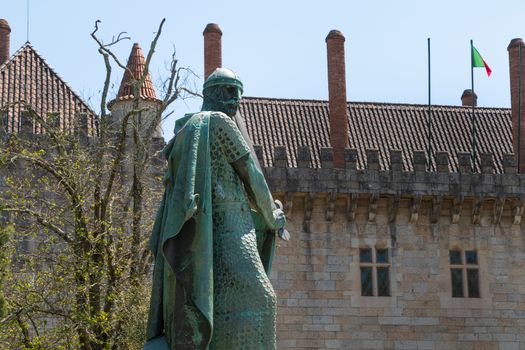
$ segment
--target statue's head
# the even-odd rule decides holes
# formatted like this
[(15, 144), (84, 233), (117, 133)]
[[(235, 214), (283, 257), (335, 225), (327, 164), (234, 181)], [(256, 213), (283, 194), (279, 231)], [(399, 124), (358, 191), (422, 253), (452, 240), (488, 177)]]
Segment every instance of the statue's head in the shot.
[(238, 109), (243, 91), (243, 85), (237, 74), (231, 70), (226, 68), (217, 68), (214, 72), (210, 74), (203, 86), (203, 98), (204, 98), (202, 110), (215, 111), (220, 111), (232, 117), (234, 116)]

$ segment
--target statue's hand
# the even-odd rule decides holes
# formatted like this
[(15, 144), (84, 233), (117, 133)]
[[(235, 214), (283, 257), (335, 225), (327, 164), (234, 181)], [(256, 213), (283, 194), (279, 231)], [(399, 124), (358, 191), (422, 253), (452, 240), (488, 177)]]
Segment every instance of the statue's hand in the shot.
[(286, 224), (286, 220), (285, 213), (280, 209), (275, 209), (273, 212), (274, 223), (271, 226), (272, 229), (277, 230), (281, 229), (282, 227), (283, 229)]
[[(278, 235), (282, 240), (286, 241), (290, 240), (291, 236), (289, 232), (283, 227), (286, 223), (286, 219), (284, 216), (284, 224), (278, 228), (276, 230)], [(282, 202), (278, 200), (274, 201), (276, 209), (279, 210), (284, 215)]]
[(286, 241), (290, 240), (291, 236), (289, 232), (283, 227), (284, 228), (280, 228), (277, 232), (278, 236), (283, 240)]
[(274, 229), (280, 238), (286, 241), (290, 240), (290, 235), (289, 233), (284, 227), (286, 223), (286, 218), (284, 212), (280, 209), (275, 209), (273, 212), (274, 221), (274, 225), (272, 225), (272, 229)]

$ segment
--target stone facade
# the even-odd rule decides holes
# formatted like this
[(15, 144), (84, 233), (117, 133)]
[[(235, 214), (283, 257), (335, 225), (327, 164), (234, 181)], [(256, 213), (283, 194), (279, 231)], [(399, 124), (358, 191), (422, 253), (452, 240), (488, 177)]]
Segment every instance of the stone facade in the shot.
[[(490, 155), (485, 155), (485, 173), (471, 173), (468, 166), (463, 167), (464, 172), (450, 173), (445, 163), (437, 172), (426, 172), (424, 154), (415, 154), (413, 160), (414, 171), (402, 171), (394, 150), (389, 171), (380, 171), (374, 162), (376, 150), (368, 151), (368, 169), (357, 170), (354, 163), (346, 162), (347, 169), (335, 169), (326, 160), (322, 169), (285, 167), (286, 152), (281, 148), (276, 148), (274, 166), (264, 169), (274, 194), (284, 202), (289, 219), (288, 228), (293, 238), (288, 242), (280, 241), (271, 277), (278, 296), (278, 333), (279, 349), (525, 349), (525, 252), (524, 224), (522, 220), (525, 190), (525, 175), (517, 174), (512, 155), (505, 158), (506, 169), (504, 174), (488, 173)], [(388, 249), (390, 276), (390, 297), (361, 296), (360, 265), (360, 251), (364, 248)], [(452, 297), (449, 250), (476, 250), (480, 298)]]
[[(292, 239), (288, 242), (279, 241), (271, 277), (278, 296), (278, 349), (525, 349), (525, 227), (522, 218), (525, 206), (524, 141), (520, 142), (516, 131), (525, 112), (519, 109), (518, 68), (518, 50), (524, 43), (515, 39), (509, 47), (512, 111), (478, 110), (486, 127), (479, 130), (481, 138), (495, 153), (481, 153), (472, 173), (471, 155), (464, 152), (468, 143), (467, 123), (458, 123), (468, 117), (470, 108), (442, 106), (433, 111), (443, 134), (454, 136), (442, 139), (441, 146), (446, 146), (465, 135), (462, 143), (452, 145), (448, 154), (435, 147), (429, 172), (425, 152), (415, 150), (425, 144), (413, 137), (421, 128), (415, 128), (414, 134), (398, 133), (387, 137), (392, 128), (363, 128), (367, 134), (354, 123), (359, 109), (371, 120), (376, 109), (384, 120), (393, 115), (414, 116), (426, 120), (419, 107), (379, 106), (347, 106), (344, 75), (344, 36), (335, 31), (327, 39), (328, 63), (338, 69), (329, 71), (330, 114), (322, 101), (268, 102), (264, 108), (254, 108), (260, 103), (253, 98), (241, 106), (251, 137), (257, 141), (279, 140), (288, 146), (265, 145), (256, 149), (272, 191), (284, 204)], [(461, 264), (462, 277), (468, 269), (477, 271), (479, 297), (453, 297), (452, 269), (459, 269), (457, 264), (451, 265), (450, 251), (476, 251), (476, 264)], [(373, 294), (378, 294), (378, 265), (360, 262), (363, 249), (387, 252), (387, 260), (380, 266), (389, 270), (388, 296), (363, 296), (362, 268), (372, 266)], [(215, 23), (204, 30), (206, 75), (221, 64), (221, 30)], [(118, 121), (132, 105), (127, 92), (112, 107), (112, 116)], [(81, 137), (87, 139), (95, 133), (93, 118), (82, 110)], [(31, 135), (37, 130), (22, 113), (21, 120), (12, 123), (21, 134)], [(156, 186), (165, 162), (157, 157), (149, 170), (155, 180), (149, 185)], [(154, 111), (157, 104), (152, 86), (146, 90), (143, 105)], [(375, 139), (384, 149), (344, 149), (371, 144)], [(152, 154), (162, 148), (163, 140), (157, 137), (152, 144)], [(403, 150), (386, 150), (391, 144), (384, 140), (399, 142)], [(278, 106), (293, 106), (289, 116), (281, 114)], [(469, 294), (468, 280), (463, 279), (465, 295)], [(519, 157), (507, 153), (512, 146)], [(264, 112), (269, 117), (262, 122)], [(327, 125), (324, 129), (312, 126)]]

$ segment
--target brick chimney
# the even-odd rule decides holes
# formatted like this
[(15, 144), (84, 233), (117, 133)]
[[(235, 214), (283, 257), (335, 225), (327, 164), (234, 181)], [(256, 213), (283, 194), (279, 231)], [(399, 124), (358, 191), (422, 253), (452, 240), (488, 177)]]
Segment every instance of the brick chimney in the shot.
[[(525, 44), (521, 38), (512, 39), (508, 46), (510, 77), (511, 100), (512, 118), (512, 129), (514, 152), (516, 156), (516, 162), (519, 166), (518, 171), (521, 173), (525, 173)], [(520, 86), (520, 69), (522, 78), (521, 89)], [(521, 70), (520, 67), (520, 46), (521, 48)], [(521, 109), (520, 106), (520, 89), (521, 91)], [(518, 131), (521, 125), (521, 132)]]
[(209, 23), (204, 30), (203, 34), (204, 38), (204, 76), (205, 80), (216, 68), (222, 67), (222, 47), (221, 42), (222, 32), (220, 28), (217, 24), (213, 23)]
[(467, 107), (477, 106), (477, 94), (476, 94), (471, 90), (473, 89), (465, 89), (461, 97), (462, 105), (462, 106)]
[(8, 61), (10, 56), (10, 34), (11, 30), (9, 25), (7, 21), (4, 19), (0, 19), (0, 65), (1, 65)]
[(330, 138), (332, 149), (333, 147), (333, 165), (337, 168), (345, 168), (345, 149), (348, 148), (349, 132), (348, 127), (348, 112), (346, 94), (345, 63), (345, 59), (344, 46), (345, 38), (341, 32), (337, 30), (331, 30), (326, 38), (327, 52), (328, 78), (329, 100)]

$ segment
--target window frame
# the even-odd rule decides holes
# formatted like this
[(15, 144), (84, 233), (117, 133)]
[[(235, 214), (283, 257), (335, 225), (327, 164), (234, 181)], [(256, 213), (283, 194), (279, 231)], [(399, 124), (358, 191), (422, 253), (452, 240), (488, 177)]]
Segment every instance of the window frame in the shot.
[[(481, 299), (482, 297), (480, 281), (480, 277), (479, 254), (477, 249), (463, 249), (453, 248), (449, 250), (449, 261), (451, 293), (452, 298), (461, 299)], [(461, 295), (457, 295), (459, 294), (454, 292), (459, 289), (455, 285), (454, 271), (461, 271)], [(469, 271), (476, 271), (477, 276), (475, 282), (477, 286), (473, 287), (469, 278)], [(452, 252), (459, 252), (460, 256), (460, 262), (458, 263), (452, 262)], [(475, 262), (467, 262), (467, 254), (472, 252), (475, 252)]]
[[(391, 282), (391, 257), (389, 248), (377, 247), (363, 247), (359, 249), (359, 268), (361, 296), (364, 297), (392, 297)], [(372, 287), (372, 294), (364, 294), (363, 273), (363, 269), (371, 269)], [(379, 294), (379, 278), (378, 269), (386, 269), (387, 294)], [(370, 249), (371, 255), (371, 261), (362, 261), (362, 252)], [(386, 251), (386, 256), (387, 258), (386, 262), (378, 262), (378, 251)]]

